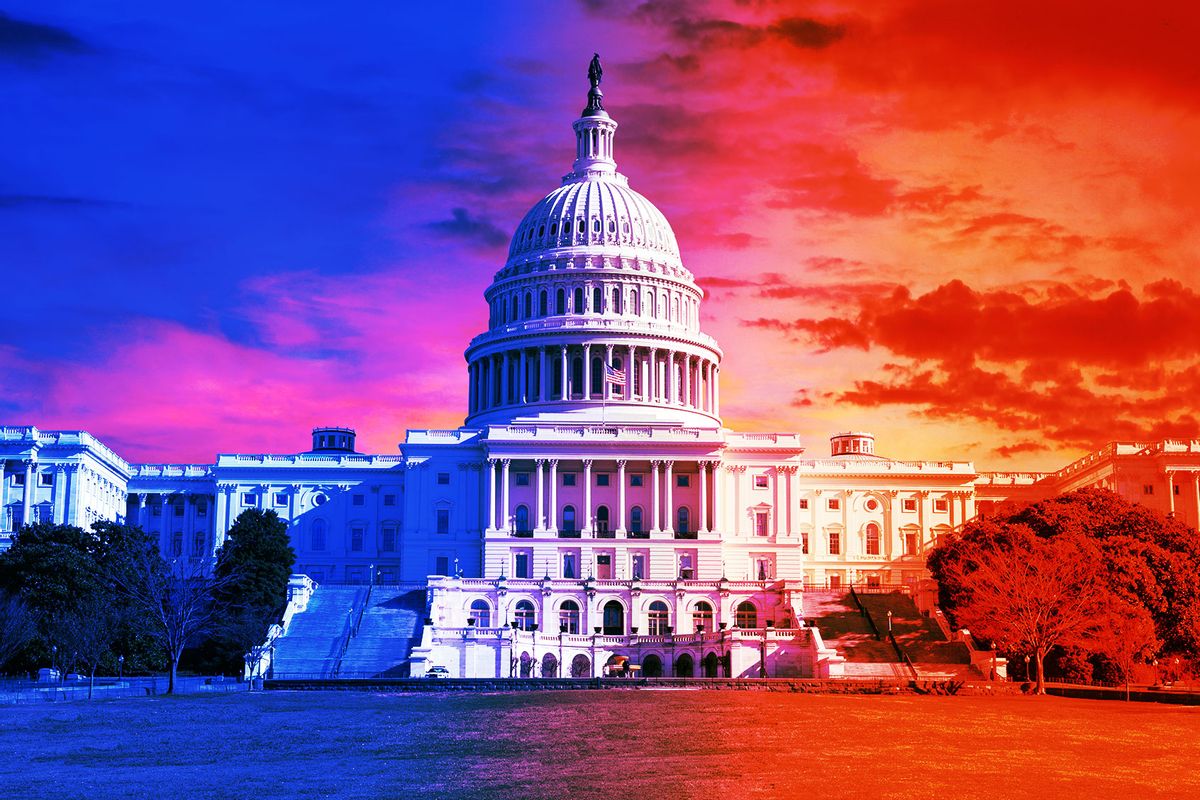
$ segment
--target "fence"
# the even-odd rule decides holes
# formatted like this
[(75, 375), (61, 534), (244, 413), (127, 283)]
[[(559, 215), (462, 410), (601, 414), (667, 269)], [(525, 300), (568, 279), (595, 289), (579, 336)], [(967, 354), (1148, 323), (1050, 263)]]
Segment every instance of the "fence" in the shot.
[[(89, 684), (87, 680), (57, 682), (41, 682), (24, 679), (0, 679), (0, 704), (14, 704), (88, 700)], [(165, 694), (169, 683), (167, 676), (125, 678), (120, 680), (112, 677), (97, 677), (92, 690), (92, 698), (97, 700), (118, 698), (143, 697)], [(246, 691), (248, 687), (246, 683), (235, 678), (217, 677), (189, 677), (177, 677), (175, 691), (180, 694), (218, 693)]]

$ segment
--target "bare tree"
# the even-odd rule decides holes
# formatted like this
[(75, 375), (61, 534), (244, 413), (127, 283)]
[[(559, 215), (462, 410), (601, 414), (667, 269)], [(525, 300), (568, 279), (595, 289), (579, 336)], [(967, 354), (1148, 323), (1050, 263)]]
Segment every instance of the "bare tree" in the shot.
[(19, 596), (0, 591), (0, 667), (4, 666), (13, 656), (25, 646), (36, 633), (36, 626), (33, 614)]
[(170, 564), (164, 561), (155, 549), (142, 550), (134, 557), (132, 568), (112, 576), (115, 587), (133, 607), (145, 615), (149, 626), (148, 632), (159, 644), (167, 657), (169, 668), (168, 693), (174, 693), (177, 680), (178, 664), (183, 651), (215, 628), (224, 611), (224, 605), (215, 599), (215, 592), (233, 577), (214, 578), (207, 574), (201, 562), (176, 561)]
[(1154, 624), (1148, 612), (1142, 607), (1119, 601), (1114, 598), (1104, 617), (1104, 623), (1098, 633), (1096, 647), (1116, 668), (1125, 685), (1126, 700), (1130, 700), (1130, 682), (1137, 664), (1146, 662), (1152, 658), (1158, 644)]
[(944, 566), (961, 594), (957, 599), (955, 615), (958, 623), (1009, 652), (1028, 653), (1035, 657), (1037, 670), (1037, 694), (1045, 694), (1044, 660), (1048, 651), (1056, 645), (1090, 644), (1104, 627), (1109, 604), (1109, 596), (1099, 559), (1094, 551), (1066, 537), (1044, 540), (1029, 537), (1015, 547), (980, 547), (964, 558)]
[(96, 671), (103, 659), (111, 653), (113, 643), (120, 633), (124, 615), (122, 609), (108, 599), (94, 593), (81, 598), (79, 605), (66, 613), (56, 622), (57, 639), (87, 668), (89, 677), (89, 701), (93, 696)]

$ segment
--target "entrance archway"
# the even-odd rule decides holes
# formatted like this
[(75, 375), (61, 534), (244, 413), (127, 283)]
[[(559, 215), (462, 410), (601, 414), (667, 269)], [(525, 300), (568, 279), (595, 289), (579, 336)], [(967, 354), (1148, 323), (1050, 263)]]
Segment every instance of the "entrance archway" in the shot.
[(663, 676), (663, 664), (661, 658), (656, 655), (652, 654), (646, 656), (643, 660), (641, 673), (644, 677), (657, 678)]
[(523, 652), (520, 657), (519, 664), (519, 676), (522, 678), (528, 678), (532, 676), (533, 664), (532, 657), (527, 653)]
[(693, 658), (690, 654), (684, 653), (676, 658), (674, 673), (676, 677), (691, 678), (694, 672), (694, 662)]
[(718, 677), (718, 667), (719, 659), (715, 653), (709, 652), (703, 659), (703, 665), (704, 677), (709, 678), (714, 678)]
[(588, 657), (582, 654), (578, 654), (572, 659), (570, 669), (570, 675), (574, 678), (587, 678), (592, 677), (591, 663)]
[(558, 669), (558, 663), (556, 658), (552, 653), (547, 653), (542, 660), (541, 673), (541, 677), (552, 678), (557, 677)]

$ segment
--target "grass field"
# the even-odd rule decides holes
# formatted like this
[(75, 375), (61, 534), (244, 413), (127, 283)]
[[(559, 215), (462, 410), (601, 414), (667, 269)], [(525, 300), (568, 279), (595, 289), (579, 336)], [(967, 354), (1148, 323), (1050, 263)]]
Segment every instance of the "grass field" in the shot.
[(0, 798), (281, 798), (344, 797), (482, 798), (635, 797), (728, 798), (781, 796), (905, 798), (956, 797), (1200, 797), (1200, 709), (1114, 702), (1021, 697), (820, 696), (749, 692), (616, 690), (492, 695), (380, 695), (346, 692), (169, 697), (0, 708)]

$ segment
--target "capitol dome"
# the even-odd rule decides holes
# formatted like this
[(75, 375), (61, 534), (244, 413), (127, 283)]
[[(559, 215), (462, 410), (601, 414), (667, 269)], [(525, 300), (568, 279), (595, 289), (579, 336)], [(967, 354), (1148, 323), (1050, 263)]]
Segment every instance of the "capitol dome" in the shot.
[(546, 196), (529, 211), (519, 225), (509, 250), (509, 264), (520, 263), (527, 253), (568, 252), (575, 248), (585, 248), (590, 252), (616, 257), (649, 259), (677, 269), (682, 268), (678, 245), (673, 231), (665, 216), (646, 198), (629, 187), (623, 176), (616, 174), (607, 179), (580, 179), (573, 172), (564, 179), (564, 184)]
[(683, 264), (675, 234), (665, 216), (617, 171), (613, 148), (617, 123), (603, 107), (599, 71), (592, 75), (587, 106), (575, 123), (575, 160), (560, 185), (535, 204), (516, 227), (506, 261), (485, 293), (490, 312), (488, 330), (473, 339), (466, 352), (470, 388), (468, 425), (550, 422), (570, 422), (720, 427), (718, 379), (721, 350), (714, 339), (700, 331), (700, 305), (704, 294)]

